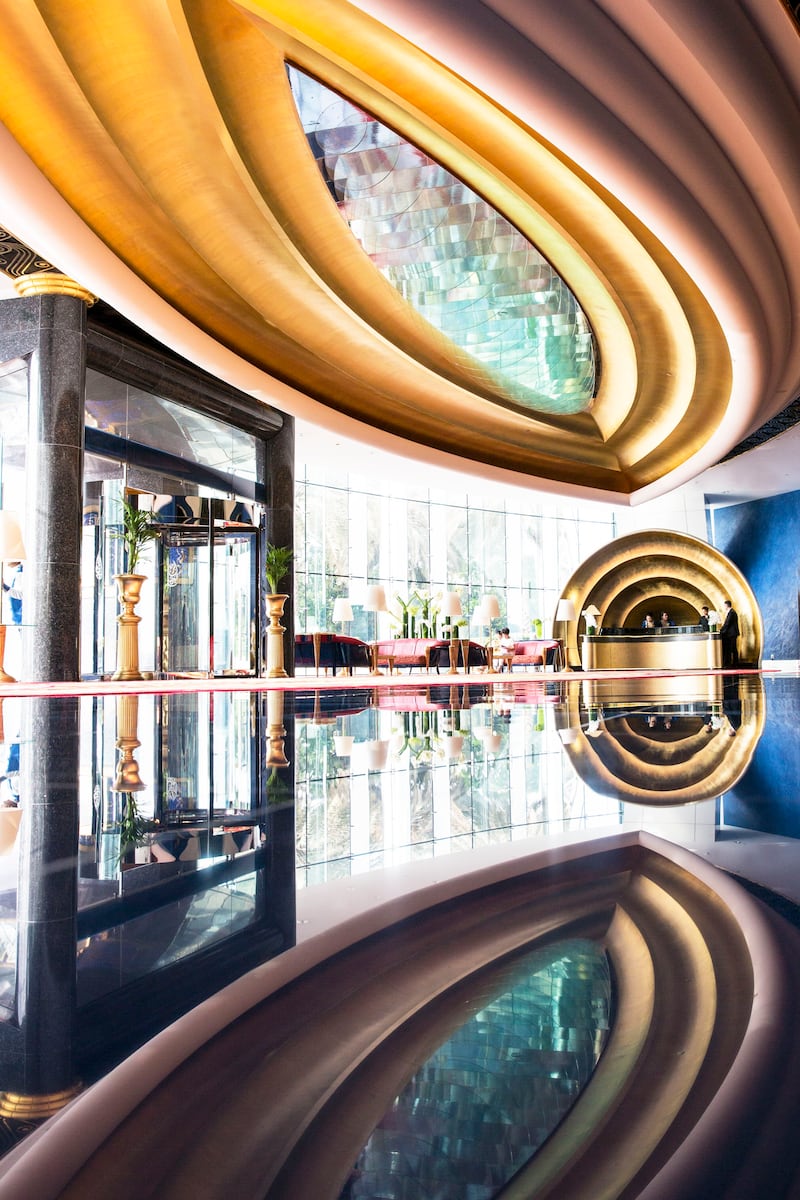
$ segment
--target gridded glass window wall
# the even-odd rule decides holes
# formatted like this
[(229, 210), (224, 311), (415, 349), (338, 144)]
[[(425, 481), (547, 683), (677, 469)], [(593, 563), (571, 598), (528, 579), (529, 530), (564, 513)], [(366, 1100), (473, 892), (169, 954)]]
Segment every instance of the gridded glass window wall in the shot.
[[(344, 632), (368, 640), (399, 632), (400, 600), (406, 602), (414, 591), (436, 597), (451, 589), (460, 593), (469, 635), (480, 639), (487, 632), (474, 617), (484, 593), (498, 595), (502, 623), (518, 638), (532, 635), (536, 619), (542, 621), (544, 634), (549, 634), (559, 596), (568, 578), (587, 556), (609, 542), (616, 534), (612, 509), (589, 505), (579, 513), (574, 503), (550, 501), (537, 494), (504, 492), (500, 499), (484, 494), (428, 492), (386, 479), (368, 484), (362, 477), (352, 477), (348, 491), (338, 470), (334, 484), (324, 470), (297, 464), (295, 588), (297, 631), (333, 630), (333, 601), (340, 596), (350, 596), (355, 619)], [(393, 615), (366, 612), (361, 605), (368, 584), (383, 584)]]

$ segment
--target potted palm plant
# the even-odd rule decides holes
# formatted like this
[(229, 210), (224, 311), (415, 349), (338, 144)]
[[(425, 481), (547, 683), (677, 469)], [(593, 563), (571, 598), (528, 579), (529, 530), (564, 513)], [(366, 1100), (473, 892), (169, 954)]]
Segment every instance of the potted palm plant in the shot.
[(117, 669), (112, 678), (116, 680), (138, 680), (143, 677), (139, 669), (138, 638), (138, 626), (141, 618), (133, 612), (140, 599), (142, 585), (147, 577), (137, 572), (138, 563), (145, 544), (159, 536), (158, 522), (151, 512), (137, 507), (130, 498), (125, 497), (122, 501), (122, 528), (113, 535), (124, 542), (126, 571), (115, 576), (118, 587), (119, 599), (123, 610), (117, 618), (119, 629)]
[(264, 572), (270, 589), (269, 595), (279, 595), (279, 585), (288, 573), (293, 556), (293, 552), (290, 548), (267, 543)]
[(265, 596), (270, 623), (267, 632), (267, 677), (286, 677), (288, 673), (284, 668), (284, 627), (280, 624), (288, 594), (279, 592), (280, 584), (289, 572), (293, 555), (292, 549), (285, 546), (278, 546), (268, 542), (266, 549), (264, 563), (264, 573), (270, 591)]

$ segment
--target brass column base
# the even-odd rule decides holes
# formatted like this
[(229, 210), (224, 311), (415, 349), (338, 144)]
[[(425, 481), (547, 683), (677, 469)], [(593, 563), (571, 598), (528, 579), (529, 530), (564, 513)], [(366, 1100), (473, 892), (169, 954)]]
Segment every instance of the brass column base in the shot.
[(71, 1087), (59, 1092), (37, 1095), (26, 1095), (10, 1092), (0, 1092), (0, 1116), (20, 1120), (43, 1120), (59, 1111), (82, 1090), (82, 1084), (77, 1083)]

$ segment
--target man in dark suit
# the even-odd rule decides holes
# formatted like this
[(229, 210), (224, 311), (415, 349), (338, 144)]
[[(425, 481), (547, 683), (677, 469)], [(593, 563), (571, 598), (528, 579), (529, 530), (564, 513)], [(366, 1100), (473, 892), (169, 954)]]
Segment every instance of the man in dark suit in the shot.
[(738, 667), (738, 644), (739, 630), (738, 615), (733, 608), (730, 600), (724, 600), (725, 614), (720, 631), (722, 659), (722, 667)]

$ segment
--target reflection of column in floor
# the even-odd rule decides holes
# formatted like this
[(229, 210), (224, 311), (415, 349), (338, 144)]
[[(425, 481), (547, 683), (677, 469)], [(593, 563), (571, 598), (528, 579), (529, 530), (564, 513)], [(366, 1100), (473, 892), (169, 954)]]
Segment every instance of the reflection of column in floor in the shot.
[(17, 974), (15, 1022), (0, 1022), (0, 1115), (35, 1120), (48, 1115), (63, 1105), (77, 1089), (73, 1057), (73, 1035), (76, 1011), (77, 874), (75, 864), (78, 842), (79, 702), (76, 698), (38, 699), (29, 700), (23, 710), (20, 774), (21, 820), (17, 896)]

